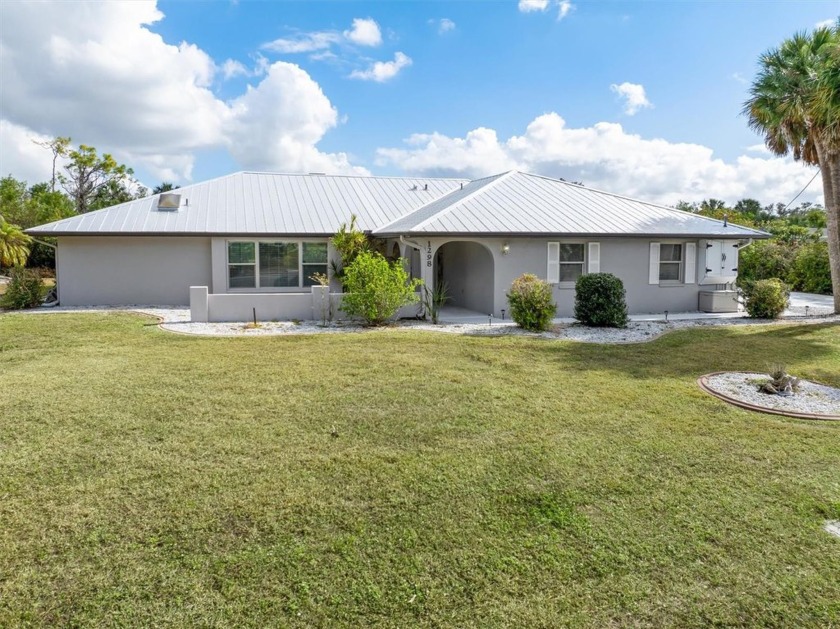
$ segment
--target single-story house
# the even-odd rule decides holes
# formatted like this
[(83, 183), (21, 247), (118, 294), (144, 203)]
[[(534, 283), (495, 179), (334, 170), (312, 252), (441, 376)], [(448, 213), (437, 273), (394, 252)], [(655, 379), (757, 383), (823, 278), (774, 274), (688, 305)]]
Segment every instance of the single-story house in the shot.
[[(256, 307), (261, 319), (314, 318), (313, 273), (330, 273), (330, 261), (337, 256), (328, 239), (354, 215), (359, 228), (385, 241), (387, 252), (407, 259), (412, 274), (431, 287), (446, 281), (451, 305), (498, 317), (508, 308), (506, 293), (515, 277), (530, 272), (552, 283), (559, 316), (572, 315), (575, 281), (582, 273), (611, 272), (624, 281), (630, 313), (697, 311), (708, 291), (730, 289), (737, 275), (739, 250), (767, 233), (547, 177), (512, 171), (476, 180), (411, 177), (368, 177), (241, 172), (30, 229), (34, 237), (56, 237), (58, 290), (61, 305), (193, 304), (195, 317), (213, 320), (247, 320)], [(332, 293), (341, 291), (333, 281)]]

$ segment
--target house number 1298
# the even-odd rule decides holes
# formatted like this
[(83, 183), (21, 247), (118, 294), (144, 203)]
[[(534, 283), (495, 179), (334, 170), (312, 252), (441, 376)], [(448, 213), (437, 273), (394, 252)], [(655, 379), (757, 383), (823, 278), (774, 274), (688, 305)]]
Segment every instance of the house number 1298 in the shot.
[(427, 241), (427, 267), (432, 267), (432, 249), (430, 241)]

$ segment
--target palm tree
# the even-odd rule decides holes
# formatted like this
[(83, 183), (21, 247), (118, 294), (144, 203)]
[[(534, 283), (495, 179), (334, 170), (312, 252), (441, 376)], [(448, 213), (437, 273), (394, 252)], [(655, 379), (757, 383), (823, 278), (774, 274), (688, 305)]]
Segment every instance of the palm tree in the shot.
[(6, 222), (4, 218), (0, 215), (0, 267), (24, 266), (30, 252), (29, 246), (32, 241), (31, 237), (22, 232), (17, 226)]
[(798, 33), (774, 49), (762, 55), (759, 61), (760, 69), (750, 89), (750, 97), (743, 106), (751, 128), (762, 134), (769, 149), (778, 155), (792, 154), (795, 159), (820, 168), (823, 184), (827, 219), (829, 252), (835, 312), (840, 314), (840, 19), (834, 26), (817, 29), (811, 33)]

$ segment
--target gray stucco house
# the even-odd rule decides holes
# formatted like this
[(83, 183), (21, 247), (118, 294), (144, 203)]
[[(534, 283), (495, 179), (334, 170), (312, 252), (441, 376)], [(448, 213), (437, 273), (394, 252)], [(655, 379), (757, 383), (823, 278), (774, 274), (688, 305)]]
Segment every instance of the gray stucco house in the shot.
[(701, 294), (730, 287), (737, 275), (739, 250), (767, 233), (542, 176), (512, 171), (477, 180), (431, 178), (300, 175), (242, 172), (178, 189), (174, 195), (156, 195), (27, 230), (30, 235), (58, 237), (57, 268), (60, 301), (64, 305), (192, 304), (194, 317), (212, 320), (246, 320), (256, 307), (261, 319), (316, 318), (312, 273), (327, 272), (334, 253), (328, 239), (355, 214), (359, 228), (385, 240), (389, 252), (408, 259), (412, 274), (431, 286), (446, 281), (452, 305), (497, 317), (508, 307), (505, 294), (514, 279), (523, 273), (533, 273), (552, 283), (560, 317), (572, 315), (575, 281), (581, 274), (601, 271), (613, 273), (624, 281), (630, 313), (696, 311)]

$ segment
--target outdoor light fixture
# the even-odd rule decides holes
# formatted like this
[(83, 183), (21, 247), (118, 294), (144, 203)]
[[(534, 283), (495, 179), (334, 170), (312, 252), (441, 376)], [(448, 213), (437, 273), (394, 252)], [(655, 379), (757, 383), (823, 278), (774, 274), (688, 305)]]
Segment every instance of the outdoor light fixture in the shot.
[(507, 242), (502, 245), (501, 250), (502, 255), (508, 255), (510, 251), (510, 246)]

